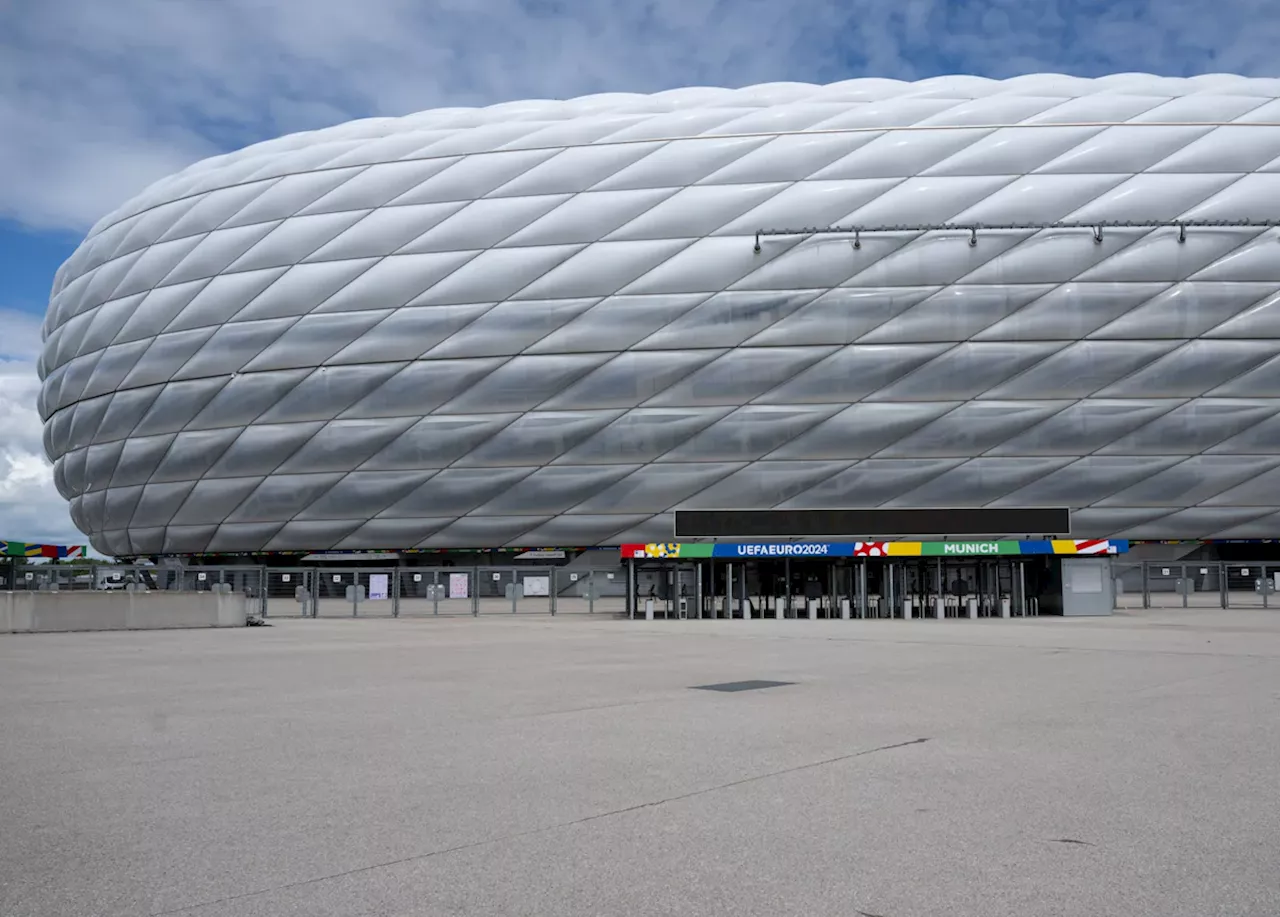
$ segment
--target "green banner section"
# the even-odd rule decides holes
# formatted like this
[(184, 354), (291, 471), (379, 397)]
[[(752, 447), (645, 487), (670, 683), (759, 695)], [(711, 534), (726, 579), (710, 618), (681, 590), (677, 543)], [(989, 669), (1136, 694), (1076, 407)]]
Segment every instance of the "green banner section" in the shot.
[(921, 556), (975, 556), (1018, 555), (1022, 553), (1020, 541), (977, 541), (967, 542), (958, 541), (954, 542), (924, 542), (921, 546)]

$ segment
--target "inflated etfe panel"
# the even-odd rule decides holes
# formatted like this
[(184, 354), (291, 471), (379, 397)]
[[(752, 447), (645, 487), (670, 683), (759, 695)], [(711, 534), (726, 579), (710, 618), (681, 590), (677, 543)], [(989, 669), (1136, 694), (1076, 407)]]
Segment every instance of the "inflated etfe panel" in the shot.
[[(1186, 80), (1127, 74), (1092, 81), (1045, 74), (1001, 82), (960, 76), (912, 83), (867, 79), (826, 86), (787, 84), (526, 102), (361, 121), (272, 141), (190, 166), (105, 217), (58, 273), (45, 327), (41, 407), (58, 486), (96, 548), (109, 553), (641, 543), (671, 539), (674, 508), (1069, 507), (1077, 537), (1185, 538), (1274, 536), (1280, 526), (1280, 235), (1264, 226), (1201, 227), (1206, 220), (1268, 220), (1280, 216), (1280, 81), (1210, 75)], [(859, 238), (802, 233), (754, 238), (758, 229), (868, 226)], [(951, 223), (1020, 226), (977, 233), (884, 227)], [(1028, 224), (1137, 222), (1103, 231)], [(1151, 223), (1194, 220), (1187, 232)]]

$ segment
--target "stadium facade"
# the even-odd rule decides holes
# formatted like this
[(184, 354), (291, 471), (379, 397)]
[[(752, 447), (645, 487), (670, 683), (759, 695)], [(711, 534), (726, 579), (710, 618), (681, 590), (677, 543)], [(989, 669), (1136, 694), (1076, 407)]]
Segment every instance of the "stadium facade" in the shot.
[(1088, 539), (1247, 539), (1280, 536), (1280, 230), (1280, 81), (1218, 75), (1176, 80), (1137, 74), (1091, 80), (1046, 74), (999, 81), (968, 77), (614, 94), (371, 119), (281, 138), (198, 163), (156, 184), (102, 220), (56, 275), (40, 365), (46, 448), (76, 523), (99, 551), (116, 555), (671, 543), (675, 509), (1068, 507), (1074, 537)]

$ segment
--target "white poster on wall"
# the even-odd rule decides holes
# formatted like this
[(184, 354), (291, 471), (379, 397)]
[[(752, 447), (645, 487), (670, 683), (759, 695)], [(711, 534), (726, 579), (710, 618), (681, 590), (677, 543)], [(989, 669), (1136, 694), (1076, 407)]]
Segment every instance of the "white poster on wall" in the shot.
[(525, 576), (522, 581), (523, 587), (523, 595), (526, 597), (545, 597), (549, 595), (549, 584), (550, 578), (547, 576)]
[(469, 597), (469, 582), (470, 578), (467, 573), (451, 573), (449, 576), (449, 598), (454, 599), (464, 599)]
[(368, 599), (372, 601), (389, 599), (389, 578), (388, 574), (370, 574), (369, 578)]

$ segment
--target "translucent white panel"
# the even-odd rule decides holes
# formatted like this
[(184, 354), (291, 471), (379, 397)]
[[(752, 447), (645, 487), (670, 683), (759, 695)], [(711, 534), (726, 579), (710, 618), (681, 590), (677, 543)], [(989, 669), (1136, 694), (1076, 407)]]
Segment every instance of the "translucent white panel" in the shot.
[(526, 248), (490, 249), (481, 252), (447, 276), (439, 280), (413, 300), (414, 304), (428, 305), (496, 301), (506, 299), (546, 275), (581, 250), (581, 246), (541, 246)]
[(107, 449), (115, 451), (117, 458), (111, 468), (95, 467), (91, 473), (87, 455), (85, 462), (85, 477), (89, 486), (96, 485), (96, 489), (106, 486), (109, 480), (111, 486), (119, 487), (147, 483), (165, 455), (174, 439), (173, 433), (159, 436), (132, 438), (120, 444), (90, 447), (90, 455), (94, 450)]
[(574, 514), (555, 516), (542, 525), (522, 535), (522, 539), (532, 544), (620, 544), (624, 542), (616, 535), (620, 530), (632, 528), (646, 521), (648, 516), (644, 514), (626, 515), (613, 514), (599, 515)]
[[(614, 534), (607, 543), (616, 544), (640, 544), (656, 542), (672, 537), (674, 529), (674, 513), (665, 513), (654, 516), (630, 528)], [(559, 541), (555, 542), (546, 542), (540, 541), (536, 543), (564, 543)]]
[[(131, 533), (135, 538), (137, 527), (162, 526), (168, 524), (187, 498), (194, 486), (193, 482), (149, 484), (144, 488), (130, 521)], [(154, 549), (159, 550), (158, 544)]]
[(598, 465), (584, 466), (555, 465), (542, 468), (503, 491), (474, 511), (476, 515), (507, 515), (556, 513), (581, 500), (592, 496), (641, 466), (635, 465)]
[(133, 514), (142, 495), (143, 487), (139, 485), (125, 488), (111, 488), (105, 492), (105, 501), (102, 520), (98, 528), (126, 529), (131, 521)]
[(1135, 539), (1157, 538), (1190, 539), (1204, 533), (1215, 534), (1220, 531), (1243, 527), (1252, 520), (1262, 516), (1269, 516), (1270, 512), (1261, 508), (1213, 508), (1197, 507), (1178, 511), (1149, 522), (1136, 525), (1119, 533), (1119, 537)]
[[(1057, 175), (1036, 174), (1022, 176), (955, 214), (955, 220), (960, 222), (999, 223), (1045, 222), (1059, 220), (1123, 182), (1127, 176), (1112, 174), (1084, 175)], [(1087, 241), (1086, 231), (1075, 230), (1071, 236), (1073, 242)]]
[[(1093, 394), (1112, 382), (1130, 375), (1170, 351), (1176, 344), (1172, 342), (1121, 342), (1083, 341), (1070, 344), (1025, 373), (990, 390), (986, 396), (996, 398), (1082, 398)], [(1156, 393), (1141, 391), (1137, 395), (1146, 396)]]
[(1090, 201), (1069, 216), (1074, 220), (1172, 220), (1232, 183), (1238, 176), (1231, 174), (1145, 174), (1133, 176), (1109, 192)]
[(635, 346), (641, 349), (668, 349), (710, 347), (733, 347), (785, 317), (814, 298), (814, 290), (792, 293), (746, 292), (727, 292), (716, 294)]
[(490, 414), (481, 416), (425, 417), (362, 466), (361, 470), (386, 470), (442, 467), (450, 464), (509, 424), (518, 414)]
[(449, 162), (438, 159), (416, 159), (407, 161), (375, 163), (302, 209), (301, 214), (314, 214), (367, 209), (381, 206), (416, 187), (449, 166)]
[(412, 426), (416, 419), (408, 417), (358, 420), (334, 420), (326, 423), (304, 442), (300, 448), (285, 460), (278, 470), (283, 473), (299, 473), (333, 471), (345, 471), (359, 466)]
[(164, 386), (132, 433), (136, 436), (180, 431), (190, 419), (200, 411), (227, 382), (226, 378), (214, 378), (186, 381), (172, 382)]
[(1130, 456), (1086, 456), (1005, 496), (993, 501), (992, 505), (1017, 507), (1038, 506), (1062, 506), (1077, 507), (1092, 504), (1154, 475), (1182, 461), (1182, 457)]
[(379, 514), (383, 518), (459, 515), (464, 514), (515, 485), (532, 472), (532, 468), (494, 469), (469, 469), (451, 468), (439, 472)]
[[(126, 441), (119, 441), (111, 443), (91, 446), (84, 450), (84, 458), (78, 481), (73, 489), (76, 493), (103, 489), (111, 485)], [(56, 463), (55, 468), (62, 467), (65, 471), (67, 460), (72, 457), (68, 456)], [(136, 480), (132, 482), (121, 480), (116, 484), (141, 483)], [(173, 437), (165, 437), (171, 441)]]
[(859, 129), (908, 126), (918, 123), (935, 114), (952, 106), (954, 102), (948, 99), (914, 98), (891, 98), (897, 94), (896, 88), (888, 98), (871, 100), (866, 103), (852, 105), (845, 111), (815, 125), (815, 129)]
[(315, 475), (276, 475), (265, 479), (226, 519), (230, 522), (267, 522), (291, 518), (306, 508), (341, 479), (342, 474), (319, 474)]
[(431, 476), (432, 472), (380, 472), (356, 472), (348, 474), (298, 515), (300, 519), (353, 519), (363, 521), (406, 495)]
[(770, 456), (775, 459), (851, 459), (869, 456), (935, 420), (959, 405), (953, 402), (891, 404), (885, 403), (863, 403), (850, 406), (793, 441), (782, 446)]
[(830, 347), (804, 347), (794, 348), (772, 347), (768, 348), (748, 348), (731, 350), (684, 378), (670, 385), (646, 403), (651, 407), (742, 404), (764, 394), (786, 380), (790, 379), (832, 351)]
[(344, 416), (356, 417), (419, 416), (434, 410), (454, 396), (466, 390), (495, 369), (502, 361), (495, 359), (457, 361), (437, 360), (412, 363), (383, 382), (375, 389), (346, 411)]
[(586, 355), (540, 356), (520, 356), (510, 360), (476, 383), (469, 389), (440, 408), (443, 413), (464, 413), (529, 410), (556, 393), (606, 360), (608, 355)]
[(1273, 289), (1270, 285), (1232, 283), (1190, 282), (1177, 284), (1154, 296), (1147, 302), (1093, 333), (1092, 337), (1102, 339), (1192, 338), (1220, 325), (1249, 306), (1265, 298)]
[(492, 197), (506, 197), (528, 195), (574, 193), (585, 191), (607, 177), (612, 175), (660, 148), (660, 143), (636, 143), (631, 144), (578, 147), (555, 152), (553, 156), (528, 169), (515, 173), (512, 180), (493, 191)]
[(836, 412), (835, 406), (746, 406), (733, 412), (667, 453), (664, 458), (670, 461), (729, 461), (758, 459), (797, 437)]
[[(748, 235), (765, 228), (790, 227), (797, 223), (812, 226), (826, 226), (840, 222), (845, 217), (900, 183), (902, 179), (883, 179), (820, 181), (807, 180), (788, 185), (741, 186), (747, 188), (769, 189), (770, 194), (763, 202), (723, 225), (715, 233), (722, 235)], [(691, 187), (690, 193), (701, 190)]]
[(845, 469), (848, 462), (790, 462), (768, 461), (752, 463), (711, 486), (692, 495), (678, 504), (679, 509), (768, 509), (794, 497)]
[(239, 436), (242, 429), (235, 427), (214, 430), (184, 431), (171, 438), (171, 444), (150, 478), (155, 482), (183, 481), (199, 479)]
[[(165, 346), (168, 340), (179, 336), (166, 334), (157, 338), (148, 353), (147, 366), (139, 365), (139, 383), (143, 384), (162, 379), (157, 371), (167, 368), (174, 379), (195, 378), (237, 372), (266, 346), (289, 327), (290, 319), (278, 319), (270, 321), (247, 322), (221, 326), (194, 351), (184, 356), (181, 365), (161, 364), (160, 359), (150, 356), (156, 350), (160, 358), (170, 355), (172, 348)], [(204, 334), (215, 329), (203, 329), (189, 334)]]
[(320, 365), (325, 360), (345, 347), (388, 315), (390, 311), (368, 311), (364, 312), (304, 316), (276, 337), (265, 350), (244, 367), (245, 371), (253, 372)]
[(1270, 400), (1254, 400), (1214, 398), (1194, 400), (1178, 407), (1102, 448), (1099, 452), (1123, 454), (1198, 453), (1218, 444), (1232, 436), (1267, 419), (1280, 410), (1280, 405)]
[(1280, 232), (1269, 230), (1254, 240), (1193, 275), (1192, 280), (1250, 282), (1280, 282), (1280, 259), (1276, 259), (1277, 243), (1280, 238)]
[(219, 525), (206, 550), (213, 552), (235, 550), (248, 550), (257, 551), (265, 549), (276, 532), (282, 528), (282, 522), (235, 524)]
[(651, 461), (687, 440), (698, 432), (729, 413), (731, 408), (702, 408), (698, 409), (640, 409), (627, 412), (581, 444), (557, 459), (557, 463), (607, 463)]
[[(340, 253), (328, 251), (330, 241), (349, 232), (359, 234), (353, 227), (361, 225), (372, 213), (366, 209), (352, 212), (294, 217), (280, 223), (252, 247), (230, 265), (230, 270), (246, 270), (294, 265), (307, 258), (335, 260), (344, 256)], [(395, 249), (384, 249), (374, 253), (381, 255)]]
[(812, 175), (816, 180), (898, 177), (917, 175), (977, 141), (990, 132), (986, 129), (952, 130), (916, 130), (901, 132), (889, 132), (877, 137), (853, 152)]
[(351, 282), (375, 263), (374, 259), (345, 260), (291, 266), (268, 287), (234, 315), (233, 321), (246, 321), (304, 315)]
[(331, 419), (366, 396), (397, 373), (405, 364), (386, 363), (349, 366), (322, 367), (312, 372), (260, 417), (263, 422), (280, 422)]
[(433, 203), (448, 201), (467, 201), (482, 197), (555, 155), (555, 150), (525, 151), (501, 152), (464, 157), (448, 167), (392, 201), (394, 205)]
[[(322, 261), (349, 258), (376, 257), (393, 253), (465, 206), (463, 202), (387, 207), (369, 212), (328, 215), (293, 219), (284, 224), (281, 229), (291, 228), (295, 223), (318, 226), (326, 222), (344, 221), (347, 225), (340, 234), (335, 234), (321, 245), (308, 248), (293, 261), (309, 256), (311, 260)], [(264, 244), (270, 243), (281, 230), (277, 230)], [(478, 247), (460, 245), (455, 248)], [(256, 250), (246, 257), (255, 256)]]
[[(89, 433), (95, 443), (109, 442), (124, 438), (131, 433), (162, 391), (162, 385), (123, 391), (78, 405), (75, 410), (75, 415), (92, 406), (97, 407), (99, 420), (95, 430)], [(75, 416), (68, 411), (53, 417), (52, 425), (55, 435), (50, 454), (59, 454), (69, 447), (69, 441), (65, 439), (60, 444), (58, 434), (66, 418), (66, 433), (62, 435), (67, 438), (70, 433), (70, 420)]]
[[(1028, 304), (975, 335), (976, 340), (1036, 341), (1043, 340), (1075, 340), (1087, 335), (1116, 318), (1156, 297), (1168, 288), (1167, 283), (1072, 283), (1051, 287), (1036, 287), (1045, 292)], [(1144, 333), (1141, 337), (1152, 336)]]
[(323, 428), (323, 423), (313, 423), (255, 424), (244, 429), (239, 436), (223, 453), (206, 474), (207, 477), (237, 477), (271, 474), (306, 442)]
[(1052, 473), (1070, 462), (1071, 458), (999, 458), (983, 457), (970, 460), (889, 501), (887, 505), (898, 507), (981, 506), (1039, 478)]
[(83, 399), (105, 394), (115, 390), (134, 367), (138, 359), (151, 343), (145, 340), (131, 343), (112, 346), (103, 351), (97, 360), (80, 396)]
[(595, 118), (582, 117), (549, 125), (524, 136), (510, 141), (504, 145), (503, 149), (531, 149), (557, 147), (580, 147), (617, 133), (629, 126), (648, 120), (645, 114), (619, 114), (604, 114)]
[[(1039, 343), (969, 342), (958, 345), (896, 382), (868, 397), (877, 401), (902, 401), (932, 400), (976, 397), (1049, 357), (1063, 345), (1055, 343)], [(1018, 393), (1007, 396), (1012, 398), (1035, 397)]]
[(1249, 241), (1259, 231), (1244, 229), (1211, 229), (1187, 233), (1184, 242), (1179, 242), (1179, 230), (1174, 228), (1152, 229), (1144, 238), (1081, 274), (1080, 281), (1149, 282), (1183, 280)]
[(81, 514), (86, 521), (87, 527), (96, 533), (100, 533), (99, 540), (106, 541), (106, 533), (101, 532), (105, 514), (105, 506), (107, 491), (103, 490), (87, 494), (80, 500)]
[(1134, 117), (1136, 122), (1178, 122), (1199, 121), (1211, 123), (1233, 120), (1259, 109), (1264, 100), (1257, 97), (1246, 95), (1233, 96), (1222, 91), (1209, 94), (1193, 94), (1171, 99)]
[[(396, 255), (384, 258), (336, 291), (317, 308), (318, 312), (352, 312), (364, 309), (395, 308), (410, 304), (420, 304), (420, 298), (424, 291), (429, 293), (435, 284), (475, 257), (476, 252), (451, 252), (438, 254)], [(478, 296), (472, 301), (485, 301), (486, 297)]]
[[(758, 399), (763, 403), (786, 404), (813, 403), (845, 403), (859, 400), (902, 376), (943, 352), (946, 344), (897, 344), (893, 345), (862, 345), (843, 348), (767, 392)], [(767, 352), (786, 348), (764, 348)], [(751, 351), (737, 351), (733, 353), (746, 353)]]
[(165, 277), (193, 250), (200, 241), (200, 237), (196, 236), (155, 245), (145, 249), (116, 287), (112, 297), (117, 298), (148, 290), (160, 284)]
[(588, 246), (520, 291), (515, 298), (525, 299), (569, 298), (610, 295), (658, 264), (662, 263), (689, 244), (688, 240), (670, 240), (618, 242), (601, 242)]
[[(646, 239), (704, 236), (718, 231), (736, 218), (777, 194), (786, 186), (781, 184), (741, 184), (718, 186), (693, 186), (662, 194), (666, 199), (649, 207), (609, 236), (611, 240)], [(762, 227), (756, 222), (748, 232), (754, 232)], [(654, 192), (615, 192), (634, 194)]]
[(85, 356), (81, 356), (72, 361), (63, 369), (62, 379), (59, 389), (58, 406), (62, 407), (81, 399), (85, 386), (88, 382), (102, 354), (101, 350)]
[(475, 154), (500, 147), (512, 140), (530, 134), (534, 128), (517, 120), (504, 118), (495, 123), (485, 119), (466, 130), (456, 130), (420, 151), (419, 155), (432, 157), (442, 155)]
[(165, 529), (161, 552), (167, 554), (181, 554), (196, 553), (204, 551), (217, 530), (217, 525), (189, 526), (181, 526), (169, 525)]
[(829, 291), (764, 329), (745, 343), (751, 346), (799, 345), (806, 344), (849, 344), (937, 291), (935, 287), (901, 288), (844, 288)]
[[(1220, 455), (1205, 455), (1192, 457), (1171, 468), (1154, 475), (1103, 500), (1100, 505), (1127, 506), (1131, 507), (1184, 505), (1205, 502), (1218, 505), (1274, 505), (1276, 478), (1270, 477), (1271, 490), (1265, 490), (1258, 486), (1280, 462), (1280, 458), (1272, 457)], [(1243, 488), (1232, 490), (1235, 486), (1247, 481)]]
[(961, 463), (961, 459), (905, 459), (888, 461), (874, 460), (860, 462), (783, 503), (780, 508), (874, 507), (943, 473)]
[(1039, 130), (1011, 127), (994, 131), (971, 145), (948, 157), (926, 171), (926, 175), (951, 176), (975, 175), (1014, 176), (1033, 171), (1058, 156), (1083, 144), (1104, 128), (1092, 125), (1073, 126)]
[(618, 190), (663, 187), (678, 187), (692, 184), (768, 142), (766, 137), (720, 137), (712, 139), (673, 140), (636, 162), (617, 171), (594, 186), (596, 190)]
[(1258, 342), (1218, 340), (1199, 340), (1187, 343), (1148, 366), (1121, 380), (1099, 393), (1103, 397), (1195, 397), (1251, 369), (1280, 352), (1280, 341)]
[(163, 280), (167, 285), (217, 276), (269, 234), (279, 223), (269, 222), (234, 228), (219, 229), (205, 236), (201, 240)]
[(1092, 243), (1092, 229), (1044, 229), (1014, 248), (995, 257), (965, 278), (966, 283), (991, 284), (1065, 283), (1074, 280), (1088, 268), (1132, 244), (1149, 231), (1144, 229), (1122, 229), (1107, 227), (1100, 243)]
[(582, 313), (598, 300), (592, 299), (536, 302), (502, 303), (492, 308), (453, 334), (429, 351), (428, 358), (459, 358), (518, 354)]
[(483, 315), (493, 307), (487, 304), (411, 307), (397, 310), (327, 361), (328, 365), (415, 359)]
[(735, 237), (700, 238), (621, 290), (623, 294), (653, 294), (699, 292), (711, 293), (734, 284), (758, 268), (762, 260), (748, 239)]
[(702, 181), (708, 184), (721, 184), (763, 182), (788, 182), (804, 180), (826, 166), (862, 147), (874, 138), (869, 133), (817, 133), (784, 135), (773, 138), (761, 147), (744, 155), (707, 176)]
[(231, 378), (217, 394), (186, 426), (187, 430), (207, 429), (248, 424), (274, 405), (299, 383), (310, 374), (311, 369), (242, 374)]
[(1027, 94), (998, 93), (984, 98), (977, 98), (961, 103), (923, 121), (922, 125), (957, 126), (1003, 124), (1012, 124), (1021, 122), (1056, 106), (1060, 100), (1053, 97), (1043, 97)]
[(110, 345), (145, 297), (145, 293), (139, 293), (105, 303), (89, 314), (89, 325), (84, 338), (84, 349), (96, 349)]
[(541, 412), (525, 414), (503, 428), (494, 436), (478, 446), (457, 462), (462, 466), (521, 466), (546, 464), (559, 457), (616, 418), (620, 411), (594, 411), (590, 412)]
[[(643, 189), (639, 190), (606, 192), (600, 191), (585, 192), (567, 198), (563, 196), (528, 198), (495, 198), (484, 202), (503, 213), (504, 218), (499, 225), (503, 231), (503, 244), (509, 246), (584, 243), (596, 241), (641, 213), (646, 212), (673, 193), (671, 189)], [(507, 218), (507, 204), (526, 200), (564, 202), (531, 220)], [(657, 238), (669, 238), (672, 233), (658, 233)]]
[[(402, 253), (411, 253), (486, 249), (506, 240), (509, 245), (512, 234), (535, 223), (543, 216), (569, 198), (565, 195), (544, 195), (474, 201), (467, 204), (455, 213), (422, 233), (406, 240)], [(531, 240), (528, 244), (543, 244), (543, 240)], [(405, 208), (392, 208), (393, 212)]]
[(982, 401), (963, 404), (924, 427), (887, 447), (879, 454), (883, 457), (965, 457), (980, 455), (1066, 407), (1067, 402), (1015, 402)]
[(338, 550), (351, 550), (375, 548), (382, 549), (395, 546), (414, 546), (434, 532), (453, 521), (452, 518), (427, 518), (412, 519), (377, 519), (366, 522), (335, 545)]
[(172, 222), (160, 237), (161, 242), (205, 233), (222, 226), (224, 222), (265, 191), (271, 184), (270, 180), (224, 188), (210, 192), (192, 201), (184, 214)]
[(1136, 429), (1178, 406), (1181, 402), (1174, 400), (1118, 400), (1088, 399), (1074, 404), (1020, 434), (1013, 436), (990, 451), (995, 455), (1024, 456), (1049, 455), (1077, 455), (1095, 452), (1129, 431)]
[(621, 296), (609, 297), (530, 346), (528, 353), (563, 353), (618, 350), (625, 349), (686, 312), (706, 298), (704, 293), (660, 296)]
[(344, 168), (287, 175), (270, 185), (232, 217), (225, 222), (224, 226), (233, 227), (281, 219), (295, 215), (308, 205), (360, 173), (360, 168)]
[(807, 129), (847, 110), (847, 106), (838, 102), (819, 103), (798, 101), (792, 104), (775, 105), (745, 114), (735, 112), (732, 120), (719, 126), (715, 133), (766, 133), (796, 131)]
[(699, 350), (698, 351), (626, 352), (617, 355), (544, 403), (543, 408), (556, 410), (563, 409), (632, 407), (666, 391), (679, 380), (718, 357), (723, 351)]
[[(1039, 172), (1065, 174), (1106, 173), (1116, 174), (1141, 172), (1206, 135), (1212, 128), (1202, 126), (1164, 125), (1134, 125), (1130, 124), (1108, 127), (1054, 159), (1038, 167)], [(1061, 129), (1043, 133), (1059, 134)]]
[(669, 508), (692, 495), (701, 492), (719, 480), (744, 467), (744, 463), (659, 463), (640, 466), (606, 489), (578, 503), (572, 503), (575, 512), (592, 513), (614, 512), (619, 513), (640, 513)]
[[(894, 233), (868, 236), (861, 239), (860, 248), (855, 249), (851, 238), (833, 235), (761, 237), (760, 265), (734, 286), (735, 290), (776, 290), (791, 291), (800, 289), (827, 288), (842, 285), (850, 278), (909, 243), (912, 236)], [(749, 251), (753, 248), (751, 239), (738, 239)], [(910, 285), (920, 285), (913, 280)]]
[(62, 366), (81, 354), (91, 352), (99, 348), (91, 345), (87, 347), (82, 346), (86, 336), (95, 316), (91, 313), (76, 316), (60, 328), (57, 343), (57, 349), (54, 357), (50, 362), (51, 367)]
[(1113, 533), (1127, 530), (1136, 525), (1168, 515), (1168, 508), (1138, 508), (1104, 507), (1072, 510), (1071, 518), (1073, 533), (1078, 538), (1098, 537), (1103, 538), (1114, 537)]
[(163, 330), (171, 332), (218, 325), (228, 320), (284, 273), (284, 267), (265, 270), (219, 275), (208, 282), (170, 323)]
[[(378, 163), (386, 163), (401, 159), (416, 159), (416, 153), (435, 141), (447, 135), (447, 131), (414, 130), (401, 127), (388, 135), (365, 143), (331, 160), (330, 167), (340, 167)], [(444, 157), (425, 161), (436, 165), (438, 171), (457, 161), (452, 158)]]
[(519, 516), (515, 517), (464, 517), (423, 541), (419, 547), (442, 547), (463, 544), (492, 544), (500, 546), (517, 542), (529, 531), (549, 521), (551, 517), (541, 516)]
[(152, 337), (171, 322), (210, 280), (198, 280), (150, 290), (133, 308), (130, 316), (115, 338), (117, 344)]
[[(988, 200), (1016, 179), (1012, 176), (944, 176), (907, 178), (892, 189), (839, 220), (840, 225), (875, 226), (949, 222), (965, 213), (966, 209), (978, 202)], [(985, 244), (1007, 238), (1006, 247), (1015, 243), (1023, 236), (987, 232), (980, 235), (986, 251), (968, 254), (990, 256), (992, 252)], [(952, 246), (967, 235), (946, 234), (936, 238), (944, 239)], [(934, 239), (920, 240), (931, 243)], [(987, 260), (980, 257), (979, 262)]]
[(947, 287), (866, 334), (861, 340), (866, 343), (895, 343), (945, 341), (964, 341), (992, 325), (1049, 291), (1048, 286), (992, 286), (964, 285)]
[[(1260, 173), (1240, 176), (1225, 188), (1187, 211), (1182, 217), (1188, 220), (1239, 220), (1242, 214), (1249, 214), (1255, 209), (1257, 200), (1272, 198), (1280, 192), (1280, 175)], [(1244, 244), (1262, 231), (1255, 228), (1239, 228), (1229, 231), (1237, 237), (1239, 244)]]

